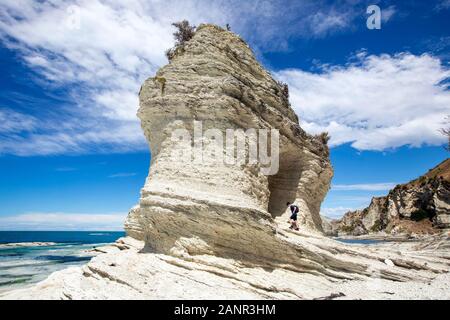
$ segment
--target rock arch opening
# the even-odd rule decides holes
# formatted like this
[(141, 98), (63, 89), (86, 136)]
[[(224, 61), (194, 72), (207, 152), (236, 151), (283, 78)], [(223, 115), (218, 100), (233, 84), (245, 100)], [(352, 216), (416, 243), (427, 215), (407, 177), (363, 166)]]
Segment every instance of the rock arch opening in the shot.
[(277, 174), (269, 177), (268, 181), (270, 196), (268, 206), (268, 211), (272, 216), (274, 218), (283, 214), (286, 209), (286, 203), (289, 202), (293, 203), (296, 198), (299, 183), (302, 171), (300, 159), (286, 153), (280, 154), (279, 170)]

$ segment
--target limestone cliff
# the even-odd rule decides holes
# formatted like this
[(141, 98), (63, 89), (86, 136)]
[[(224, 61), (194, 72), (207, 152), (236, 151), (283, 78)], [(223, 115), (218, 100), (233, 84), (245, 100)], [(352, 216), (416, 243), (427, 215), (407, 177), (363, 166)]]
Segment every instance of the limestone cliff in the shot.
[[(169, 64), (159, 70), (155, 76), (145, 81), (140, 91), (140, 108), (138, 112), (145, 135), (149, 142), (152, 156), (150, 172), (141, 194), (139, 206), (133, 209), (126, 224), (127, 233), (145, 241), (147, 250), (168, 253), (184, 238), (194, 238), (203, 245), (191, 250), (211, 250), (217, 254), (224, 255), (237, 253), (273, 257), (278, 247), (273, 219), (285, 213), (287, 201), (298, 203), (300, 210), (300, 223), (309, 229), (321, 231), (320, 205), (328, 190), (332, 173), (326, 141), (319, 137), (307, 135), (299, 126), (298, 119), (291, 107), (284, 89), (257, 61), (248, 45), (235, 34), (213, 25), (200, 25), (192, 39), (176, 50)], [(261, 161), (239, 165), (233, 165), (215, 160), (209, 153), (203, 152), (201, 163), (186, 158), (192, 153), (183, 153), (192, 143), (173, 139), (173, 132), (178, 129), (184, 129), (194, 138), (196, 123), (205, 135), (212, 129), (226, 136), (226, 131), (242, 132), (251, 129), (279, 130), (279, 171), (264, 173), (264, 165)], [(222, 139), (215, 140), (202, 136), (200, 141), (209, 147), (213, 144), (225, 144)]]
[(336, 232), (358, 235), (381, 231), (385, 231), (393, 234), (397, 233), (420, 234), (437, 232), (438, 229), (446, 228), (450, 228), (450, 158), (446, 160), (422, 176), (408, 183), (399, 185), (392, 189), (387, 196), (373, 198), (369, 207), (364, 209), (346, 213), (340, 221), (334, 223), (331, 233)]

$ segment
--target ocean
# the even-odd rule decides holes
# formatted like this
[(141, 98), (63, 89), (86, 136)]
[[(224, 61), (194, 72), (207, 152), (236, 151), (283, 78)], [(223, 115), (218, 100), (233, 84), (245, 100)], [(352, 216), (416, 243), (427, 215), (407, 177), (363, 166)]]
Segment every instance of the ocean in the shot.
[[(87, 232), (76, 232), (54, 231), (50, 232), (38, 231), (0, 231), (0, 293), (11, 290), (22, 288), (45, 279), (53, 272), (72, 266), (84, 264), (92, 258), (93, 254), (87, 251), (95, 247), (111, 243), (121, 237), (125, 236), (125, 232), (95, 232), (91, 231)], [(41, 246), (37, 246), (32, 243), (43, 242), (48, 244)], [(16, 246), (11, 246), (11, 244), (20, 244)]]

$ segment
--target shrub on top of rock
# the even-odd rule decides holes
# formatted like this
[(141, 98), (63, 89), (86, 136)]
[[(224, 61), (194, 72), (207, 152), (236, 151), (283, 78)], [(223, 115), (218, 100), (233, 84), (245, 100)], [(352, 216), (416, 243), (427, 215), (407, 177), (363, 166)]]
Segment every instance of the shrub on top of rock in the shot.
[(172, 25), (177, 28), (177, 31), (173, 33), (174, 38), (176, 42), (174, 48), (168, 49), (165, 53), (169, 61), (172, 60), (176, 53), (180, 51), (184, 47), (185, 43), (192, 39), (195, 34), (196, 26), (191, 26), (187, 19), (182, 21), (173, 23)]
[(289, 88), (287, 84), (281, 81), (277, 81), (277, 83), (281, 88), (281, 93), (284, 99), (289, 100)]
[(191, 26), (187, 20), (182, 20), (184, 21), (173, 23), (172, 25), (178, 29), (173, 35), (176, 41), (176, 45), (183, 45), (188, 41), (194, 37), (196, 26)]
[(323, 132), (317, 135), (316, 136), (317, 139), (321, 141), (324, 145), (327, 145), (331, 137), (329, 136), (328, 132)]

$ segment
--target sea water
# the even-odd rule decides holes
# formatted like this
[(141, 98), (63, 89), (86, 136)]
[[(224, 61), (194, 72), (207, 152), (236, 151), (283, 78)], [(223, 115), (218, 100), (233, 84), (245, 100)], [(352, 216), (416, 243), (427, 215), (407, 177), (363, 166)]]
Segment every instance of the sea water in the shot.
[[(125, 232), (66, 232), (4, 231), (0, 231), (0, 293), (10, 290), (21, 288), (43, 280), (53, 272), (72, 266), (80, 265), (85, 263), (93, 257), (93, 253), (88, 251), (95, 247), (110, 243), (125, 235)], [(30, 243), (30, 246), (22, 246), (8, 247), (4, 244), (13, 243), (26, 243)], [(36, 246), (32, 244), (36, 242), (47, 242), (52, 245), (40, 246)]]
[(366, 245), (377, 244), (385, 242), (384, 240), (365, 239), (351, 239), (337, 238), (333, 238), (338, 241), (349, 244), (362, 244)]

